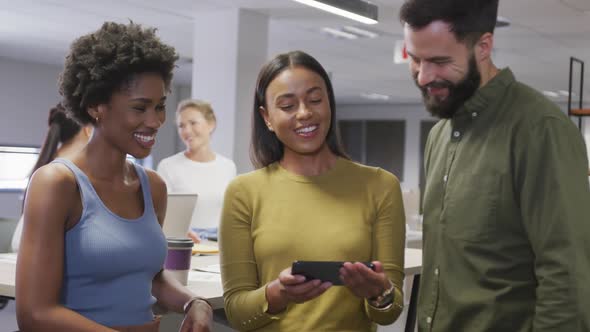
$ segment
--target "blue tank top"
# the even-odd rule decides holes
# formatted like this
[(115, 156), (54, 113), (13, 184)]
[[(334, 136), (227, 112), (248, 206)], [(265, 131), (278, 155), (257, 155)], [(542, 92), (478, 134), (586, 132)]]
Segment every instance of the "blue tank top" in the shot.
[(62, 305), (96, 322), (108, 326), (140, 325), (153, 320), (152, 306), (156, 300), (151, 293), (152, 281), (155, 275), (162, 269), (167, 251), (167, 242), (155, 215), (148, 176), (142, 167), (134, 164), (140, 181), (144, 203), (144, 211), (142, 216), (136, 219), (126, 219), (118, 216), (108, 209), (100, 199), (87, 176), (71, 161), (64, 159), (57, 159), (53, 162), (64, 164), (74, 173), (80, 191), (83, 209), (79, 222), (65, 233), (64, 278), (61, 293)]

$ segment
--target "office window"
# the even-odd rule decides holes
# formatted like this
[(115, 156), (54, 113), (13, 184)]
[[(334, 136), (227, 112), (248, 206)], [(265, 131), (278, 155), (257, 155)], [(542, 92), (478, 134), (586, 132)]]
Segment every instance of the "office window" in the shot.
[(389, 171), (396, 175), (403, 182), (404, 169), (403, 167), (405, 155), (405, 121), (366, 121), (366, 141), (367, 157), (366, 161), (367, 165), (380, 167)]
[(27, 147), (5, 146), (0, 146), (0, 190), (5, 191), (24, 190), (28, 182), (30, 173), (36, 163), (39, 151), (39, 147)]
[[(37, 160), (41, 148), (35, 147), (9, 146), (0, 146), (0, 191), (21, 191), (25, 189), (28, 183), (31, 172)], [(151, 155), (145, 158), (140, 160), (128, 155), (126, 158), (132, 162), (137, 163), (147, 168), (153, 168), (153, 159)]]
[(405, 133), (406, 123), (402, 120), (342, 120), (338, 122), (344, 147), (346, 151), (354, 161), (371, 166), (380, 167), (393, 173), (402, 181), (404, 176), (403, 167), (405, 155)]
[(344, 120), (339, 122), (339, 127), (343, 145), (346, 152), (354, 161), (361, 162), (365, 160), (364, 156), (364, 152), (363, 146), (365, 145), (363, 140), (364, 136), (362, 133), (364, 129), (363, 122), (361, 121), (352, 121)]

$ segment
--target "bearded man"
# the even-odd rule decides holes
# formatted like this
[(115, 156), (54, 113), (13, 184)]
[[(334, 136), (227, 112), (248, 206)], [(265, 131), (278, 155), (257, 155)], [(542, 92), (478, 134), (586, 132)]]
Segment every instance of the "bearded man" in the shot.
[(425, 151), (426, 183), (423, 202), (424, 224), (423, 267), (418, 306), (418, 331), (528, 331), (588, 331), (590, 311), (590, 192), (587, 178), (588, 158), (582, 136), (569, 118), (554, 104), (537, 91), (517, 81), (509, 68), (498, 69), (491, 60), (499, 0), (406, 0), (400, 11), (407, 51), (411, 59), (410, 70), (428, 111), (441, 119), (430, 132)]

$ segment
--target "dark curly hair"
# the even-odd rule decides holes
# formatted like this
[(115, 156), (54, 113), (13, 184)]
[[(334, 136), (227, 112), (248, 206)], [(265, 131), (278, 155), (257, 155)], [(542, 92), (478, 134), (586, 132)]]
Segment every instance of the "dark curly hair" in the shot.
[(178, 56), (174, 48), (161, 42), (155, 34), (156, 28), (144, 28), (140, 25), (132, 22), (128, 24), (122, 24), (106, 21), (98, 31), (81, 37), (74, 41), (66, 58), (63, 71), (59, 79), (59, 92), (63, 97), (63, 105), (71, 115), (82, 124), (95, 123), (94, 119), (87, 113), (87, 108), (108, 102), (114, 92), (127, 87), (137, 74), (151, 72), (160, 74), (168, 90), (173, 76), (173, 70)]
[(449, 24), (451, 29), (458, 41), (467, 43), (473, 45), (483, 34), (488, 32), (493, 33), (496, 24), (499, 0), (406, 0), (403, 4), (399, 13), (399, 17), (402, 23), (406, 23), (413, 29), (422, 29), (434, 21), (440, 20)]

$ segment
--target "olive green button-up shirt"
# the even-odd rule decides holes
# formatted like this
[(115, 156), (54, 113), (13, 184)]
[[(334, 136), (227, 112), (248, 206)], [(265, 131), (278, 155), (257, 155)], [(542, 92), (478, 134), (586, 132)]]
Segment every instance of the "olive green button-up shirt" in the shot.
[(418, 309), (418, 325), (420, 331), (478, 332), (483, 331), (587, 331), (590, 312), (590, 194), (588, 179), (588, 160), (583, 139), (576, 126), (556, 106), (534, 90), (516, 81), (510, 69), (504, 69), (470, 98), (452, 119), (440, 121), (430, 132), (425, 151), (425, 166), (427, 178), (423, 204), (424, 224), (423, 268)]

